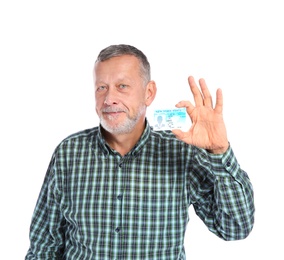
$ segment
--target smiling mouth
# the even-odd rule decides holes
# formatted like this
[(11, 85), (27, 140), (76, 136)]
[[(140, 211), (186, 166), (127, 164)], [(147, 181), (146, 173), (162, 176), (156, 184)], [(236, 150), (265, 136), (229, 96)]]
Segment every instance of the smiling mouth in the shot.
[(120, 108), (116, 108), (109, 107), (102, 109), (102, 113), (107, 117), (110, 119), (116, 118), (117, 117), (123, 113), (126, 113), (126, 111)]
[(102, 108), (102, 113), (116, 114), (117, 113), (123, 113), (127, 112), (123, 109), (119, 108), (108, 107), (103, 109)]
[(108, 116), (116, 116), (120, 114), (125, 113), (124, 111), (118, 111), (114, 112), (104, 112), (102, 113)]

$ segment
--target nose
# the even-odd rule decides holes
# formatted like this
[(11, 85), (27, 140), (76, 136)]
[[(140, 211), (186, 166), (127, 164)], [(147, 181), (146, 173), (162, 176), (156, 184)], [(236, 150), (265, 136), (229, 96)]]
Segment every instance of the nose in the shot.
[(104, 104), (107, 105), (119, 104), (118, 103), (118, 99), (116, 91), (116, 89), (114, 88), (109, 87), (109, 88), (105, 96)]

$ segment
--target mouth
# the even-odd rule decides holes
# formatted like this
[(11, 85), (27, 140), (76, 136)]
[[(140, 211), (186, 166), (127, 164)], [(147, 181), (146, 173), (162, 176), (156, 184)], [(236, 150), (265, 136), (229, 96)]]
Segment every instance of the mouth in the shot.
[(115, 118), (122, 114), (122, 113), (126, 113), (125, 109), (120, 108), (106, 107), (108, 108), (103, 108), (102, 111), (103, 114), (110, 118)]
[(102, 113), (108, 116), (113, 116), (114, 117), (119, 115), (123, 113), (126, 113), (122, 111), (119, 111), (115, 112), (104, 112)]

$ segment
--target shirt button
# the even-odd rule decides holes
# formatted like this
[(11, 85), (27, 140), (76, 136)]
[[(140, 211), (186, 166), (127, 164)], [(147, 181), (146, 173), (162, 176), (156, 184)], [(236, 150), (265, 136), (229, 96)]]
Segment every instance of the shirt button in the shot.
[(123, 194), (119, 194), (117, 197), (117, 199), (121, 201), (123, 196), (121, 195)]
[(120, 228), (118, 226), (115, 230), (116, 233), (119, 233), (120, 232)]
[(231, 166), (231, 162), (227, 162), (226, 166), (229, 167)]

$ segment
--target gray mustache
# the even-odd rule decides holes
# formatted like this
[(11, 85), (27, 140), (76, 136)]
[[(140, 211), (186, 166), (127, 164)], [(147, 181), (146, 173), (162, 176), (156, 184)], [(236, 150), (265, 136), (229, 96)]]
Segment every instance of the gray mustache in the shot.
[(113, 107), (105, 107), (107, 108), (103, 108), (102, 111), (102, 112), (106, 113), (119, 112), (127, 112), (125, 109)]

